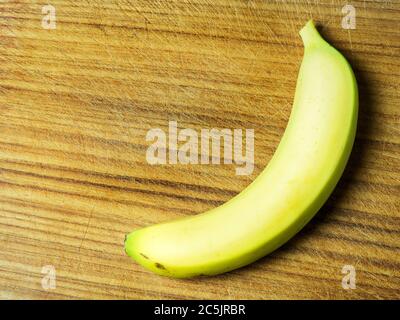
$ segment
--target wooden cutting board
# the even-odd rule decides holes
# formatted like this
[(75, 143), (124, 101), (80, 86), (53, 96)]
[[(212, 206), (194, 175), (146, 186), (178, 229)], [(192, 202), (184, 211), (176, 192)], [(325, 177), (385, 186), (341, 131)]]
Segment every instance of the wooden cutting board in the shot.
[[(50, 0), (55, 9), (56, 28), (51, 30), (44, 1), (0, 1), (0, 298), (43, 299), (98, 298), (102, 299), (207, 298), (215, 299), (328, 298), (354, 299), (363, 298), (400, 298), (399, 252), (400, 218), (399, 214), (400, 150), (400, 1), (350, 1), (356, 10), (356, 29), (343, 29), (343, 1), (241, 1), (237, 0), (157, 1), (94, 1)], [(316, 20), (324, 37), (344, 53), (354, 67), (360, 88), (360, 117), (356, 145), (347, 170), (334, 194), (310, 225), (282, 248), (251, 266), (218, 277), (184, 280), (162, 278), (144, 270), (125, 256), (123, 245), (125, 235), (134, 229), (178, 217), (197, 214), (222, 204), (244, 189), (266, 166), (281, 138), (289, 117), (303, 48), (298, 32), (310, 17)], [(180, 129), (222, 128), (255, 129), (255, 170), (250, 176), (236, 176), (235, 165), (173, 165), (151, 166), (146, 160), (146, 133), (155, 127), (168, 131), (168, 121), (177, 121)], [(342, 288), (343, 268), (347, 264), (356, 270), (356, 290)], [(55, 270), (56, 287), (52, 289), (48, 279)]]

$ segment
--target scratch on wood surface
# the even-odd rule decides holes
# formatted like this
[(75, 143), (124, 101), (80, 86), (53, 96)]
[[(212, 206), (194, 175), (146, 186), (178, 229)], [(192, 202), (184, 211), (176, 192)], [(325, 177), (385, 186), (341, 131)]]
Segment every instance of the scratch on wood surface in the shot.
[(351, 35), (351, 31), (349, 30), (347, 31), (350, 45), (350, 49), (353, 50), (352, 40)]
[(90, 213), (86, 226), (85, 230), (80, 243), (78, 251), (80, 254), (81, 249), (83, 244), (86, 239), (87, 234), (90, 227), (90, 223), (92, 219), (93, 215), (94, 205), (92, 209), (90, 212)]

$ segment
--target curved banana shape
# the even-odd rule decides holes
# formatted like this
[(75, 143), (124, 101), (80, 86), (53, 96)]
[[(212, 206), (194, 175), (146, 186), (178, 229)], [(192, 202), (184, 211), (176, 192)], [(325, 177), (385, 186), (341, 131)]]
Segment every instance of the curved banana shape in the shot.
[(355, 138), (358, 110), (358, 93), (356, 80), (350, 66), (343, 56), (323, 39), (315, 28), (313, 21), (309, 21), (300, 33), (305, 47), (304, 59), (300, 70), (292, 114), (281, 142), (268, 166), (254, 182), (241, 193), (222, 206), (200, 215), (157, 225), (135, 231), (127, 236), (125, 246), (126, 253), (144, 267), (158, 274), (171, 277), (184, 278), (202, 275), (216, 275), (244, 266), (257, 260), (281, 246), (305, 226), (327, 200), (341, 176), (347, 163)]

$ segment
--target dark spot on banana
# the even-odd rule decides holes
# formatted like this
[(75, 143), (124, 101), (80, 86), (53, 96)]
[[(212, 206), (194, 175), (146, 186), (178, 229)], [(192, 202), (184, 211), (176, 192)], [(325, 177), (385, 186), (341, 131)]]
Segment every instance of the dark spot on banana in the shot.
[(141, 253), (139, 254), (144, 258), (149, 260), (149, 259), (145, 254)]
[(156, 268), (163, 270), (167, 270), (166, 269), (163, 265), (159, 263), (155, 263)]

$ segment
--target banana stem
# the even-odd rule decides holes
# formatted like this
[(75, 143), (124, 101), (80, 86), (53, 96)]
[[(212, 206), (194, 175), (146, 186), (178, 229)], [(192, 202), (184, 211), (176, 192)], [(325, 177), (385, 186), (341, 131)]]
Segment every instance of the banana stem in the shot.
[(301, 29), (300, 34), (304, 44), (305, 49), (306, 48), (317, 45), (317, 44), (321, 44), (321, 42), (325, 42), (325, 41), (321, 36), (317, 30), (316, 28), (313, 20), (309, 20), (305, 26)]

